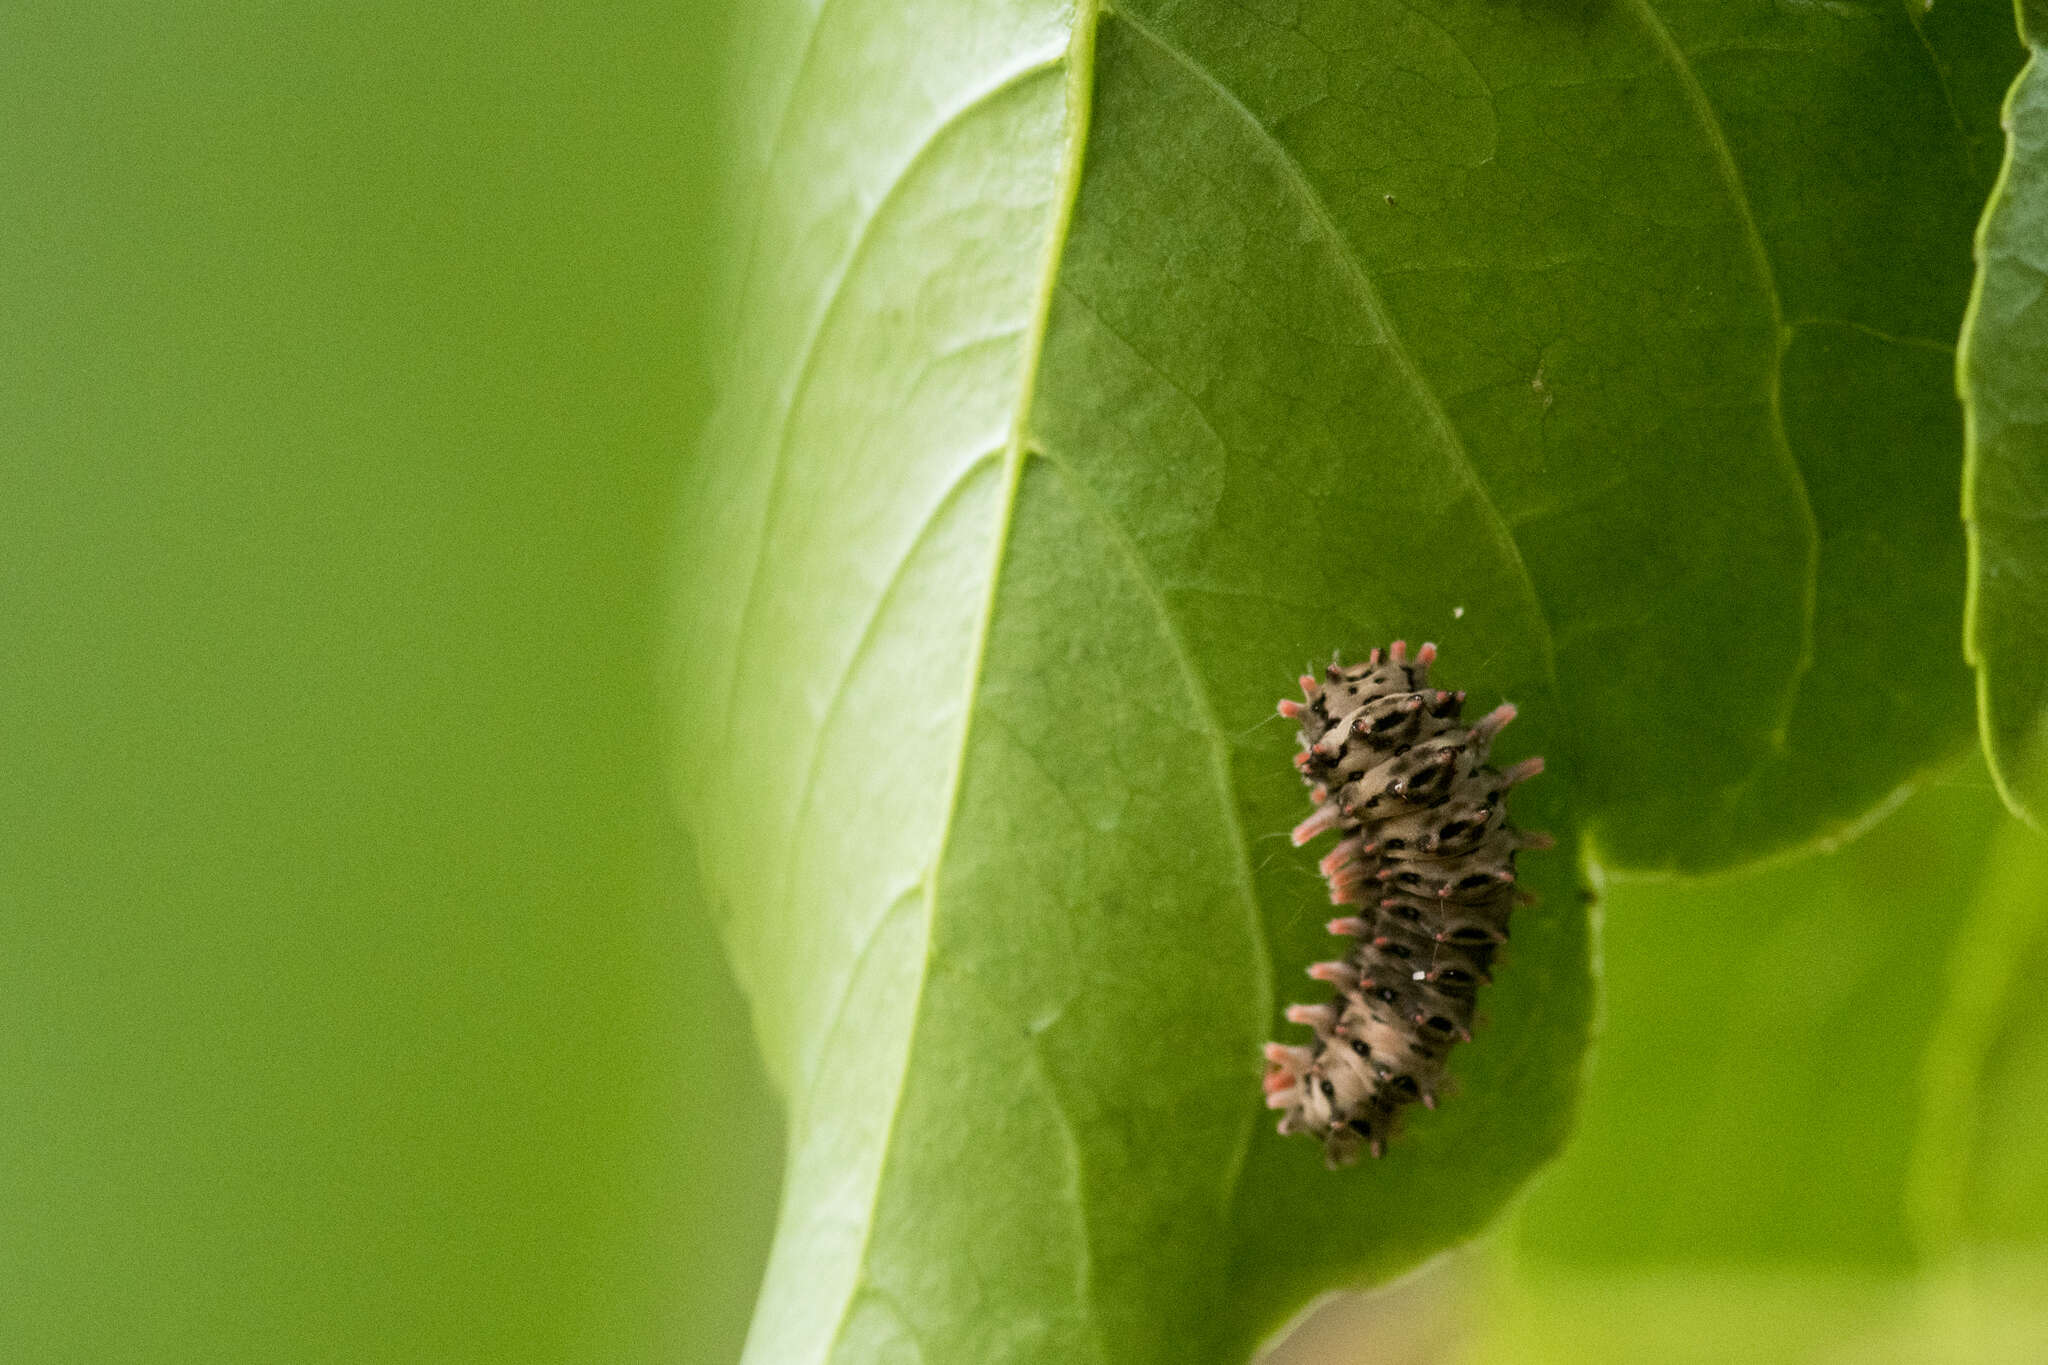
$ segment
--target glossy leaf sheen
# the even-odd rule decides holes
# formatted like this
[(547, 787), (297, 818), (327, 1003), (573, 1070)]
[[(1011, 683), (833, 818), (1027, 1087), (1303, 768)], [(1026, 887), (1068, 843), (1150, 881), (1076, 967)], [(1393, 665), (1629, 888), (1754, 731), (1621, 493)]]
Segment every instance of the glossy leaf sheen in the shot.
[(2048, 824), (2048, 381), (2048, 142), (2048, 5), (2022, 5), (2022, 28), (2031, 56), (2006, 103), (2007, 161), (1977, 238), (1979, 275), (1970, 310), (1960, 371), (1969, 424), (1965, 508), (1970, 527), (1971, 585), (1967, 648), (1978, 670), (1978, 699), (1984, 745), (2001, 788), (2014, 810), (2038, 826)]
[[(1948, 347), (1966, 285), (1974, 133), (1903, 7), (1742, 8), (1716, 3), (1142, 4), (841, 0), (760, 7), (734, 212), (744, 225), (727, 395), (707, 439), (680, 596), (690, 820), (792, 1131), (782, 1224), (749, 1348), (752, 1361), (1232, 1361), (1323, 1286), (1392, 1273), (1481, 1227), (1564, 1137), (1592, 1005), (1578, 833), (1633, 865), (1709, 868), (1835, 833), (1966, 733)], [(1518, 820), (1560, 834), (1559, 851), (1524, 858), (1527, 910), (1442, 1110), (1417, 1114), (1387, 1160), (1331, 1175), (1308, 1142), (1278, 1140), (1258, 1102), (1258, 1048), (1328, 942), (1314, 861), (1283, 837), (1307, 807), (1271, 704), (1305, 663), (1400, 635), (1440, 640), (1450, 682), (1522, 707), (1501, 757), (1544, 752), (1552, 771), (1517, 797)]]

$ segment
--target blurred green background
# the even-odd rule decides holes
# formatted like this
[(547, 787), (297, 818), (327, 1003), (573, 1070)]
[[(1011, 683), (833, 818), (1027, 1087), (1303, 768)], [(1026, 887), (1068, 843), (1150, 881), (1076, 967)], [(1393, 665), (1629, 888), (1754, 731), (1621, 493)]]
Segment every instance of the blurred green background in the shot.
[[(669, 816), (660, 686), (669, 531), (716, 341), (703, 323), (721, 7), (663, 2), (439, 14), (382, 4), (6, 6), (0, 20), (0, 946), (0, 1361), (728, 1361), (736, 1357), (772, 1221), (779, 1135), (732, 989), (688, 899), (692, 873)], [(1606, 898), (1607, 1024), (1579, 1140), (1487, 1246), (1327, 1315), (1293, 1347), (1298, 1360), (2047, 1359), (2048, 1015), (2033, 984), (2048, 970), (2048, 853), (1999, 813), (1981, 768), (1966, 761), (1840, 854), (1699, 885), (1617, 885)]]
[(667, 808), (658, 685), (667, 531), (705, 389), (699, 307), (719, 7), (683, 3), (444, 7), (370, 3), (6, 4), (0, 23), (0, 1065), (0, 1361), (719, 1361), (735, 1354), (769, 1228), (778, 1140), (713, 946), (690, 916)]

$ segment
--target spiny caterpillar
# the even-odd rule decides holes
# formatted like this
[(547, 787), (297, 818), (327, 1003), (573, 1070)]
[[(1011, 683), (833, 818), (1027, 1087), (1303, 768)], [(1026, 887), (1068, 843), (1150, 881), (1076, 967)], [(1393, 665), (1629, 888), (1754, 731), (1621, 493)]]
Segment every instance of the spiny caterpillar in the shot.
[(1347, 668), (1333, 658), (1322, 683), (1303, 675), (1305, 701), (1281, 700), (1279, 713), (1299, 722), (1302, 752), (1295, 757), (1316, 809), (1291, 832), (1296, 847), (1333, 830), (1340, 842), (1320, 863), (1333, 904), (1370, 908), (1328, 922), (1329, 932), (1357, 941), (1346, 958), (1311, 965), (1307, 975), (1337, 987), (1330, 1003), (1290, 1005), (1285, 1018), (1315, 1031), (1308, 1046), (1265, 1045), (1267, 1107), (1285, 1111), (1278, 1130), (1320, 1135), (1331, 1168), (1354, 1163), (1362, 1146), (1380, 1157), (1402, 1106), (1417, 1100), (1434, 1109), (1449, 1047), (1470, 1037), (1474, 1003), (1515, 906), (1531, 899), (1515, 887), (1515, 851), (1551, 847), (1550, 835), (1517, 831), (1506, 819), (1504, 803), (1510, 788), (1544, 770), (1541, 757), (1498, 771), (1485, 763), (1492, 740), (1517, 712), (1506, 703), (1469, 727), (1459, 722), (1465, 694), (1426, 687), (1436, 647), (1425, 643), (1410, 660), (1404, 640)]

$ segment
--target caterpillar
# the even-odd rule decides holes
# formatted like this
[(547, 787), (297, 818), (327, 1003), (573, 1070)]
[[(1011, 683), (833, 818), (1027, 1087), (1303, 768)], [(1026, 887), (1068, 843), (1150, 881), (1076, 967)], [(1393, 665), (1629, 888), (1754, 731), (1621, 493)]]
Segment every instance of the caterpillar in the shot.
[(1314, 1031), (1308, 1045), (1266, 1044), (1266, 1106), (1283, 1111), (1278, 1131), (1320, 1136), (1331, 1169), (1354, 1163), (1363, 1147), (1379, 1158), (1405, 1104), (1436, 1106), (1449, 1049), (1469, 1039), (1476, 995), (1488, 981), (1513, 908), (1534, 899), (1517, 888), (1514, 858), (1519, 850), (1550, 848), (1551, 836), (1515, 829), (1504, 812), (1509, 790), (1544, 770), (1540, 756), (1498, 771), (1486, 763), (1492, 742), (1517, 712), (1507, 703), (1467, 726), (1460, 719), (1466, 693), (1427, 686), (1437, 647), (1424, 643), (1411, 659), (1404, 640), (1347, 667), (1334, 657), (1321, 680), (1301, 677), (1304, 700), (1282, 699), (1279, 714), (1299, 722), (1301, 751), (1295, 760), (1315, 808), (1291, 833), (1296, 847), (1333, 831), (1339, 842), (1319, 863), (1333, 904), (1359, 908), (1328, 923), (1330, 933), (1355, 941), (1345, 958), (1313, 964), (1306, 974), (1336, 987), (1329, 1002), (1288, 1006), (1285, 1019)]

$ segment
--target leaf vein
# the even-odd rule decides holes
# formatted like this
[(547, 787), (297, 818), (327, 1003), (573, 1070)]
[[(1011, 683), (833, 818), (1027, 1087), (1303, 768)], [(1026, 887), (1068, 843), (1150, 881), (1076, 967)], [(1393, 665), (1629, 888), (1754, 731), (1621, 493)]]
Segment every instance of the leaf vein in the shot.
[[(875, 239), (875, 230), (896, 198), (948, 132), (1018, 86), (1063, 64), (1068, 58), (1063, 53), (1018, 67), (975, 93), (932, 126), (893, 177), (859, 227), (827, 291), (827, 301), (802, 344), (792, 386), (778, 416), (761, 532), (757, 540), (740, 617), (739, 639), (748, 638), (774, 528), (779, 518), (796, 414), (814, 376), (822, 340), (847, 297), (843, 289)], [(734, 715), (733, 703), (742, 669), (739, 651), (735, 651), (723, 708), (726, 740), (729, 746)]]
[[(785, 903), (795, 895), (795, 846), (801, 838), (814, 797), (826, 737), (831, 731), (854, 674), (876, 638), (877, 629), (915, 554), (975, 476), (987, 464), (1004, 453), (999, 449), (986, 452), (969, 463), (939, 498), (896, 563), (867, 618), (854, 649), (833, 688), (830, 698), (817, 726), (801, 780), (789, 843), (780, 862), (787, 878), (782, 899)], [(835, 1018), (859, 973), (848, 971), (839, 1001), (832, 1006)], [(806, 1094), (816, 1083), (815, 1073), (805, 1083)], [(817, 1055), (822, 1059), (827, 1049), (821, 1046)]]
[(1782, 396), (1783, 358), (1787, 333), (1781, 293), (1771, 259), (1726, 131), (1687, 54), (1648, 0), (1627, 0), (1672, 72), (1715, 160), (1717, 171), (1740, 225), (1745, 246), (1769, 310), (1773, 344), (1767, 389), (1773, 447), (1790, 479), (1806, 540), (1806, 565), (1802, 593), (1802, 629), (1799, 655), (1783, 693), (1769, 751), (1760, 757), (1734, 795), (1736, 799), (1758, 779), (1772, 754), (1782, 751), (1806, 678), (1815, 664), (1814, 639), (1818, 609), (1820, 530), (1804, 471), (1792, 450), (1784, 418)]
[[(890, 1153), (915, 1049), (922, 994), (930, 978), (932, 934), (938, 911), (938, 888), (957, 818), (973, 731), (974, 696), (979, 692), (1025, 457), (1024, 432), (1032, 403), (1057, 272), (1069, 233), (1092, 112), (1095, 43), (1099, 19), (1099, 0), (1081, 0), (1068, 46), (1057, 60), (1067, 70), (1069, 125), (1038, 289), (1026, 342), (1019, 396), (1005, 452), (1005, 483), (984, 598), (966, 678), (967, 709), (951, 769), (939, 845), (924, 883), (925, 957), (915, 977), (920, 999), (912, 1005), (909, 1049), (883, 1127), (884, 1152), (871, 1198), (878, 1199), (887, 1178)], [(846, 1329), (857, 1295), (850, 1294), (833, 1329), (828, 1353), (835, 1350)], [(865, 1266), (875, 1221), (871, 1208), (862, 1228), (857, 1266)], [(1031, 73), (1029, 68), (1010, 79), (1021, 79)]]
[[(852, 957), (845, 977), (846, 983), (827, 1007), (827, 1024), (820, 1036), (818, 1054), (821, 1059), (831, 1054), (833, 1044), (843, 1026), (854, 983), (858, 981), (869, 956), (891, 917), (908, 898), (923, 894), (923, 882), (915, 882), (899, 890), (889, 898), (883, 910), (864, 930)], [(787, 1127), (792, 1135), (805, 1131), (806, 1117), (815, 1098), (817, 1085), (825, 1070), (821, 1067), (806, 1078), (800, 1097), (793, 1086)]]
[(1027, 1031), (1026, 1053), (1050, 1102), (1062, 1141), (1071, 1188), (1066, 1202), (1072, 1213), (1080, 1259), (1075, 1271), (1076, 1299), (1086, 1307), (1088, 1341), (1095, 1347), (1095, 1360), (1106, 1363), (1111, 1358), (1102, 1339), (1100, 1318), (1094, 1310), (1095, 1278), (1095, 1257), (1089, 1222), (1084, 1213), (1085, 1187), (1081, 1142), (1069, 1108), (1054, 1079), (1053, 1069), (1046, 1061), (1038, 1034)]
[(1441, 396), (1423, 372), (1398, 331), (1363, 260), (1336, 223), (1323, 198), (1296, 157), (1238, 96), (1186, 51), (1134, 17), (1119, 10), (1117, 17), (1199, 80), (1251, 129), (1270, 150), (1318, 229), (1331, 241), (1339, 261), (1404, 380), (1417, 396), (1454, 469), (1472, 492), (1504, 559), (1513, 567), (1527, 600), (1530, 615), (1540, 631), (1545, 677), (1554, 694), (1558, 692), (1553, 631), (1519, 544), (1447, 412)]
[(1882, 342), (1907, 348), (1931, 351), (1950, 356), (1954, 355), (1956, 348), (1955, 343), (1926, 337), (1894, 334), (1852, 319), (1821, 317), (1803, 317), (1788, 320), (1785, 325), (1790, 332), (1823, 327), (1837, 327), (1864, 335)]
[[(1238, 887), (1256, 956), (1256, 977), (1261, 993), (1260, 1016), (1271, 1016), (1271, 949), (1254, 884), (1249, 846), (1232, 778), (1228, 738), (1156, 577), (1127, 530), (1069, 462), (1041, 446), (1031, 449), (1054, 470), (1078, 506), (1101, 526), (1153, 612), (1196, 709), (1196, 718), (1206, 738), (1205, 746), (1237, 872)], [(1225, 1208), (1232, 1198), (1249, 1150), (1250, 1128), (1247, 1124), (1223, 1186)]]
[(1971, 180), (1976, 180), (1979, 174), (1975, 147), (1962, 115), (1949, 75), (1925, 29), (1924, 15), (1929, 7), (1916, 0), (1901, 0), (1901, 8), (1942, 94), (1960, 150), (1964, 170)]

